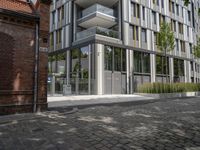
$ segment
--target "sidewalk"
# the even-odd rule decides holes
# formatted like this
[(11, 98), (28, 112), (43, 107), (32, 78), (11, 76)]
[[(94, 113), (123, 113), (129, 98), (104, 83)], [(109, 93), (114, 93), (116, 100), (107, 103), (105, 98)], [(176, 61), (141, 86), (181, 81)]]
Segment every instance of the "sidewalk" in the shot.
[(106, 105), (124, 103), (142, 102), (150, 101), (151, 100), (155, 100), (155, 98), (145, 96), (135, 95), (84, 95), (80, 96), (54, 96), (48, 97), (48, 106), (49, 108), (62, 107), (76, 107), (87, 106), (102, 105)]

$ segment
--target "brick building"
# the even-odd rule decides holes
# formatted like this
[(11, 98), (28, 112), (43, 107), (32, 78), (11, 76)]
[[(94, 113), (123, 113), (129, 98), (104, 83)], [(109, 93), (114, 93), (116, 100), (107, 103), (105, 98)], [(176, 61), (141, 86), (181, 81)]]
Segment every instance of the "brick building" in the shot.
[(26, 0), (1, 0), (0, 3), (0, 115), (5, 114), (15, 113), (30, 112), (44, 110), (47, 108), (47, 85), (46, 81), (47, 77), (47, 66), (48, 56), (47, 52), (48, 44), (49, 12), (50, 0), (43, 1), (41, 0), (34, 0), (30, 1)]

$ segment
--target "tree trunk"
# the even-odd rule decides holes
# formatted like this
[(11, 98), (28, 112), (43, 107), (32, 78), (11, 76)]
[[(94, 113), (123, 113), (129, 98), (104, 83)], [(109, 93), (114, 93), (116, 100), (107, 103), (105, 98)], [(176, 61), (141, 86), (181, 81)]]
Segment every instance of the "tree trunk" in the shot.
[(166, 83), (168, 83), (168, 68), (167, 57), (167, 53), (165, 49), (165, 66), (166, 64), (165, 68), (166, 74), (165, 72), (166, 76)]

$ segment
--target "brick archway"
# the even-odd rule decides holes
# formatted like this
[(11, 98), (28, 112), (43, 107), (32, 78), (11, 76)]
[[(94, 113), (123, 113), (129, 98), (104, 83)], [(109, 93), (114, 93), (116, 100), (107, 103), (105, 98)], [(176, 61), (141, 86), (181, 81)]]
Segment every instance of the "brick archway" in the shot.
[(13, 64), (14, 46), (14, 38), (6, 33), (0, 32), (0, 65), (0, 90), (12, 90), (13, 76), (12, 77), (13, 68)]

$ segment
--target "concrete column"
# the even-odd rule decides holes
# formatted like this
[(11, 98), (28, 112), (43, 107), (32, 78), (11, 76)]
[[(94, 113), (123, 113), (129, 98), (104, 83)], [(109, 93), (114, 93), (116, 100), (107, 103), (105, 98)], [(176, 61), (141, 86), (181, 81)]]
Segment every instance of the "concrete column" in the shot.
[(197, 67), (196, 69), (196, 64), (197, 63), (193, 62), (194, 74), (194, 83), (196, 83), (197, 73), (196, 74)]
[(55, 93), (55, 75), (53, 73), (52, 77), (51, 88), (51, 94), (54, 95)]
[(127, 49), (126, 52), (126, 63), (127, 77), (127, 94), (130, 94), (130, 50)]
[(130, 94), (133, 94), (134, 90), (133, 92), (133, 88), (134, 84), (133, 86), (134, 81), (133, 83), (134, 79), (134, 59), (133, 52), (134, 51), (130, 50), (129, 57), (129, 62), (130, 62), (129, 67), (130, 69), (129, 70), (130, 74), (129, 72), (130, 76), (130, 81), (129, 79), (130, 85)]
[(154, 54), (150, 54), (150, 60), (151, 74), (151, 83), (157, 82), (156, 81), (156, 55)]
[(67, 85), (70, 84), (70, 51), (68, 51), (66, 52), (66, 56), (65, 63), (66, 63), (65, 65), (66, 69), (65, 67), (66, 73), (66, 83)]
[(173, 58), (169, 58), (169, 70), (170, 78), (170, 82), (171, 84), (174, 80), (173, 81), (174, 77), (174, 59)]
[(184, 60), (184, 80), (185, 84), (187, 81), (187, 77), (188, 75), (186, 74), (190, 73), (188, 71), (187, 62), (188, 61)]
[(187, 83), (191, 82), (191, 72), (190, 61), (186, 61), (186, 82), (189, 82)]
[(97, 93), (95, 94), (99, 95), (103, 95), (104, 93), (104, 45), (100, 44), (96, 44), (95, 47), (96, 51), (95, 56), (96, 54), (95, 58), (97, 59), (95, 59), (96, 63), (95, 61), (96, 68), (95, 71), (96, 71), (95, 75), (96, 73), (96, 91)]

